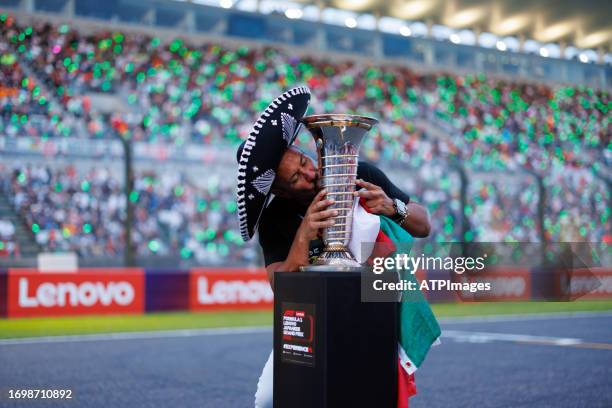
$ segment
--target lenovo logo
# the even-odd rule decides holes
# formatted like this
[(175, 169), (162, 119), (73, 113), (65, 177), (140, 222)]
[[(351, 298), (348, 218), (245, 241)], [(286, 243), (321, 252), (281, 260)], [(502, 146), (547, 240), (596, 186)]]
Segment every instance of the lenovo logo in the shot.
[(267, 280), (216, 280), (209, 284), (209, 279), (206, 277), (198, 277), (197, 282), (197, 298), (199, 304), (228, 304), (251, 303), (271, 303), (273, 300), (273, 293)]
[(30, 289), (30, 283), (27, 277), (20, 277), (18, 287), (18, 305), (23, 308), (75, 306), (79, 306), (90, 307), (96, 305), (108, 306), (114, 303), (120, 306), (125, 306), (129, 305), (134, 301), (135, 295), (135, 290), (131, 283), (126, 281), (108, 282), (107, 283), (86, 281), (80, 283), (66, 282), (59, 282), (55, 283), (47, 282), (42, 283)]

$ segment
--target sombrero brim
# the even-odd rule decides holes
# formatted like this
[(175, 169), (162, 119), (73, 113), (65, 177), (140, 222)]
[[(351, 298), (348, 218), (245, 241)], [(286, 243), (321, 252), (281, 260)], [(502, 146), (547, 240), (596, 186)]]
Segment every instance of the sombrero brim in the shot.
[(244, 241), (250, 240), (256, 232), (259, 220), (270, 197), (270, 190), (276, 176), (276, 170), (286, 149), (293, 143), (301, 125), (300, 121), (306, 111), (310, 98), (310, 90), (306, 87), (296, 87), (284, 93), (278, 97), (267, 107), (254, 124), (247, 139), (240, 147), (238, 154), (237, 200), (239, 223), (241, 235)]

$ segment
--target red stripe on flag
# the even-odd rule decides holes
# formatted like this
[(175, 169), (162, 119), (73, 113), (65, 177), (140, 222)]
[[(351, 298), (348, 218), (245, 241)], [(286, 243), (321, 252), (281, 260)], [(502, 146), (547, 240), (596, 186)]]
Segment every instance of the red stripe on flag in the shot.
[(416, 385), (414, 379), (414, 374), (409, 374), (401, 367), (401, 359), (398, 358), (398, 395), (397, 408), (409, 408), (409, 398), (417, 394)]

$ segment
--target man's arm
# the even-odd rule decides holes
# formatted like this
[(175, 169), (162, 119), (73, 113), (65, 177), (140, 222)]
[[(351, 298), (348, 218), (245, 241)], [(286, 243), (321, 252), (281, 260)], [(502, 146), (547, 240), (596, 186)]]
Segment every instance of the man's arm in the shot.
[(299, 270), (299, 267), (308, 264), (308, 259), (309, 241), (304, 240), (299, 232), (295, 237), (286, 260), (281, 262), (276, 262), (266, 266), (266, 269), (269, 281), (272, 287), (274, 283), (274, 273), (278, 271), (293, 272)]
[(291, 272), (298, 271), (300, 266), (308, 265), (308, 254), (310, 241), (316, 238), (321, 228), (332, 226), (334, 221), (328, 219), (338, 214), (337, 210), (326, 210), (328, 206), (334, 203), (334, 199), (324, 199), (327, 190), (321, 190), (315, 197), (308, 208), (304, 217), (297, 231), (286, 259), (281, 262), (277, 262), (269, 264), (266, 269), (270, 283), (273, 288), (274, 278), (274, 273), (278, 271), (284, 271)]
[(429, 213), (426, 208), (414, 202), (410, 202), (407, 206), (407, 215), (402, 222), (400, 226), (411, 234), (412, 236), (422, 238), (429, 236), (431, 229)]

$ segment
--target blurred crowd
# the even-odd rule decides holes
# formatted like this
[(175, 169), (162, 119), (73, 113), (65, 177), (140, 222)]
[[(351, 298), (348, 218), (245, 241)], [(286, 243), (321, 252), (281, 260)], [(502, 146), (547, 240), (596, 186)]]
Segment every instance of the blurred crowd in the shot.
[[(331, 62), (267, 47), (232, 47), (214, 43), (195, 46), (177, 38), (169, 41), (143, 34), (114, 32), (83, 33), (67, 25), (40, 22), (25, 26), (6, 14), (0, 15), (0, 134), (7, 136), (109, 138), (120, 136), (136, 141), (182, 145), (188, 143), (236, 146), (244, 138), (257, 116), (273, 98), (292, 86), (306, 84), (314, 92), (309, 113), (353, 113), (377, 117), (381, 122), (363, 142), (362, 157), (378, 163), (402, 163), (401, 184), (416, 200), (426, 204), (431, 213), (435, 241), (464, 240), (501, 240), (538, 241), (541, 237), (536, 221), (540, 179), (548, 192), (544, 218), (545, 238), (552, 240), (582, 240), (596, 242), (610, 238), (610, 187), (602, 177), (612, 169), (612, 103), (608, 92), (584, 87), (511, 82), (480, 74), (418, 73), (405, 67), (350, 61)], [(48, 249), (75, 249), (84, 255), (115, 254), (122, 246), (119, 228), (124, 211), (119, 184), (108, 172), (98, 168), (83, 176), (34, 167), (15, 170), (27, 175), (25, 185), (13, 173), (12, 194), (28, 223), (41, 229), (36, 241)], [(135, 234), (139, 253), (172, 253), (209, 259), (234, 253), (235, 216), (225, 208), (234, 202), (230, 186), (214, 191), (199, 190), (184, 175), (139, 175)], [(126, 107), (102, 113), (91, 104), (96, 94), (110, 95)], [(463, 203), (469, 225), (467, 237), (459, 227), (461, 212), (460, 174), (468, 174), (467, 197)], [(311, 148), (311, 136), (302, 131), (296, 143)], [(88, 182), (91, 190), (83, 191), (79, 183)], [(204, 211), (197, 211), (199, 202), (207, 203)], [(53, 194), (62, 197), (60, 210)], [(57, 182), (67, 189), (55, 192)], [(173, 194), (178, 185), (184, 194)], [(209, 207), (216, 201), (221, 209)]]
[[(433, 73), (418, 73), (401, 66), (381, 66), (348, 61), (333, 63), (306, 56), (291, 56), (287, 52), (271, 48), (227, 47), (219, 44), (191, 45), (180, 39), (162, 42), (159, 38), (134, 33), (106, 32), (83, 34), (66, 25), (53, 25), (42, 22), (29, 26), (20, 25), (8, 15), (1, 21), (3, 58), (29, 66), (66, 111), (83, 120), (88, 130), (79, 136), (111, 137), (108, 127), (127, 134), (135, 140), (235, 144), (244, 138), (256, 115), (276, 96), (291, 86), (306, 84), (313, 90), (312, 112), (354, 112), (376, 116), (382, 121), (374, 136), (368, 139), (364, 152), (370, 159), (410, 157), (413, 147), (405, 137), (414, 132), (414, 118), (426, 117), (446, 124), (461, 136), (445, 142), (444, 152), (460, 154), (462, 159), (489, 166), (516, 160), (538, 168), (540, 163), (533, 163), (530, 150), (545, 151), (552, 157), (565, 162), (585, 162), (595, 150), (609, 145), (612, 128), (609, 112), (611, 102), (608, 92), (579, 87), (560, 87), (555, 89), (543, 84), (514, 83), (479, 75), (461, 75)], [(131, 109), (104, 117), (92, 113), (89, 92), (110, 93), (124, 99)], [(11, 85), (19, 89), (18, 78)]]
[(15, 238), (15, 227), (12, 221), (8, 219), (0, 218), (0, 257), (20, 257), (20, 252), (19, 245)]
[[(51, 168), (43, 165), (33, 164), (12, 168), (8, 189), (15, 210), (21, 215), (32, 232), (39, 246), (51, 251), (73, 251), (84, 257), (116, 256), (122, 254), (125, 248), (123, 224), (125, 215), (126, 201), (124, 192), (118, 177), (107, 168), (95, 167), (82, 171), (71, 165)], [(258, 255), (251, 244), (243, 243), (237, 231), (236, 208), (233, 186), (210, 185), (206, 188), (196, 186), (179, 173), (161, 174), (151, 171), (143, 171), (136, 174), (134, 181), (134, 189), (129, 199), (134, 205), (134, 217), (132, 235), (136, 255), (180, 256), (185, 259), (194, 259), (201, 263), (211, 264), (232, 263), (254, 263)]]

